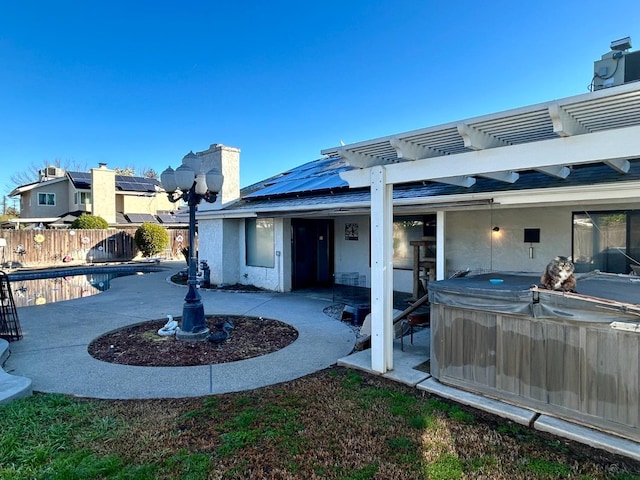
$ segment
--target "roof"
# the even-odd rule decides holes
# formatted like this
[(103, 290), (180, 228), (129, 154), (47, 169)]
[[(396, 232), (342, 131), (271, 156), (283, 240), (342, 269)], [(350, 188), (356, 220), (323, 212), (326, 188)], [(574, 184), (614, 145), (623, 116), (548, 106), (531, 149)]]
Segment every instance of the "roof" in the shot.
[[(115, 185), (117, 191), (130, 192), (153, 193), (158, 192), (161, 187), (160, 182), (156, 179), (142, 177), (115, 175)], [(91, 173), (87, 172), (82, 172), (68, 171), (67, 174), (76, 189), (91, 189)]]
[[(174, 213), (163, 213), (155, 215), (146, 213), (134, 213), (124, 214), (118, 211), (116, 214), (116, 222), (111, 226), (132, 226), (141, 224), (145, 222), (167, 225), (167, 226), (180, 227), (187, 226), (189, 222), (181, 221)], [(58, 217), (11, 218), (6, 221), (12, 224), (42, 224), (54, 227), (62, 228), (67, 227), (76, 219), (81, 215), (90, 213), (81, 210), (77, 210), (72, 212), (68, 212)]]
[[(67, 180), (67, 178), (71, 181), (74, 187), (79, 190), (87, 190), (91, 189), (91, 173), (87, 172), (67, 171), (65, 177), (60, 177), (26, 184), (15, 188), (9, 195), (10, 197), (15, 196), (44, 185), (49, 185)], [(125, 192), (150, 193), (155, 193), (163, 191), (159, 180), (151, 178), (131, 176), (115, 175), (115, 181), (116, 191)]]
[(332, 158), (327, 157), (312, 161), (242, 189), (241, 198), (255, 198), (304, 193), (348, 187), (348, 183), (340, 178), (338, 173), (351, 169), (341, 158)]
[[(432, 199), (439, 207), (446, 206), (448, 198), (455, 198), (459, 205), (464, 206), (464, 197), (473, 198), (477, 202), (489, 204), (495, 196), (504, 194), (542, 189), (559, 189), (566, 191), (573, 189), (582, 189), (588, 186), (614, 184), (618, 189), (622, 188), (622, 182), (640, 183), (640, 159), (630, 160), (630, 169), (625, 173), (620, 173), (603, 164), (589, 164), (572, 166), (570, 175), (563, 179), (532, 170), (520, 172), (519, 182), (509, 183), (487, 178), (479, 178), (475, 184), (469, 187), (429, 181), (403, 184), (393, 187), (393, 197), (396, 205), (406, 205), (419, 199)], [(352, 213), (359, 208), (368, 209), (371, 199), (369, 188), (358, 188), (354, 189), (342, 188), (333, 190), (274, 196), (256, 196), (246, 197), (223, 210), (236, 212), (239, 216), (244, 212), (254, 212), (264, 215), (276, 212), (288, 215), (295, 215), (294, 211), (304, 211), (306, 215), (315, 212), (319, 214), (329, 214)]]
[(59, 183), (66, 180), (63, 176), (62, 178), (53, 178), (48, 180), (35, 182), (16, 187), (7, 195), (12, 198), (13, 196), (20, 195), (26, 192), (34, 189), (40, 186), (45, 185), (49, 186), (55, 183)]
[[(413, 160), (435, 158), (472, 163), (475, 158), (472, 154), (502, 147), (531, 146), (533, 151), (552, 140), (570, 137), (590, 138), (601, 132), (626, 132), (629, 127), (640, 127), (640, 81), (581, 95), (447, 124), (440, 125), (324, 150), (325, 157), (302, 165), (242, 189), (241, 200), (222, 209), (223, 213), (271, 212), (306, 211), (346, 208), (370, 204), (368, 180), (350, 187), (343, 178), (372, 166), (402, 164), (410, 168)], [(473, 175), (445, 178), (417, 177), (407, 170), (403, 181), (394, 185), (394, 202), (407, 204), (416, 199), (481, 195), (485, 199), (491, 197), (490, 193), (527, 191), (532, 189), (577, 188), (590, 185), (640, 181), (640, 160), (623, 158), (581, 163), (582, 157), (578, 155), (567, 165), (544, 166), (545, 158), (536, 159), (541, 163), (524, 167), (517, 171), (478, 172)]]

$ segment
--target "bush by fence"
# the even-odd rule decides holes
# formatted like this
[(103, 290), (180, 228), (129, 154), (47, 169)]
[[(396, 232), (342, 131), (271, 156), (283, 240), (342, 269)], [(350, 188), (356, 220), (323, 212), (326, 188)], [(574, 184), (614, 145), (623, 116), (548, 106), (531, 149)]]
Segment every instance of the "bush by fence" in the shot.
[[(62, 265), (68, 263), (128, 261), (141, 256), (134, 240), (135, 229), (79, 230), (70, 230), (0, 230), (0, 251), (2, 266), (5, 267)], [(183, 259), (181, 249), (188, 245), (189, 234), (187, 229), (168, 229), (169, 239), (169, 247), (158, 256), (164, 259), (179, 260)]]

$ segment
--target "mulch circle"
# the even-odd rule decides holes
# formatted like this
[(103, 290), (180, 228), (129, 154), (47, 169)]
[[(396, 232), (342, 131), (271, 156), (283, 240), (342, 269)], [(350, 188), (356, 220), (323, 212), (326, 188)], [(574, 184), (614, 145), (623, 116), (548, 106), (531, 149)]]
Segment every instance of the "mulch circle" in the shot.
[[(206, 322), (212, 333), (220, 331), (215, 325), (231, 319), (235, 327), (226, 341), (218, 345), (205, 340), (197, 342), (178, 340), (173, 336), (160, 336), (157, 332), (166, 324), (167, 320), (153, 320), (129, 326), (106, 334), (92, 341), (88, 347), (89, 354), (101, 361), (126, 365), (163, 367), (170, 366), (192, 366), (216, 364), (243, 360), (271, 353), (285, 347), (297, 339), (298, 333), (295, 328), (281, 321), (259, 317), (224, 315), (207, 315)], [(180, 323), (181, 317), (173, 318)]]

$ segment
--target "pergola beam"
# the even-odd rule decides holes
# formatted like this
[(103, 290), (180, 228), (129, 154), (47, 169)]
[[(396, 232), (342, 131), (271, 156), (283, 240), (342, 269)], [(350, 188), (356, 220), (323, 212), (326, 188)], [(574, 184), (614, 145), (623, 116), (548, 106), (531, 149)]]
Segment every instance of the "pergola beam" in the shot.
[(470, 125), (463, 123), (458, 123), (457, 129), (464, 142), (465, 147), (474, 150), (480, 150), (508, 146), (508, 143), (496, 137), (480, 131)]
[(403, 140), (397, 137), (393, 137), (388, 140), (390, 144), (396, 151), (398, 159), (413, 160), (413, 161), (425, 158), (429, 158), (442, 155), (439, 152), (431, 148)]
[(443, 183), (451, 185), (459, 186), (468, 188), (472, 186), (476, 183), (476, 179), (474, 177), (464, 176), (457, 176), (455, 177), (449, 177), (433, 179), (434, 182)]
[(519, 178), (519, 174), (515, 172), (511, 171), (505, 171), (501, 172), (492, 172), (480, 174), (479, 176), (508, 183), (515, 183)]
[(535, 170), (540, 172), (560, 179), (564, 179), (570, 174), (570, 170), (567, 166), (559, 165), (553, 165), (555, 166), (541, 167), (535, 168)]
[(341, 148), (338, 152), (340, 156), (346, 160), (351, 166), (358, 168), (367, 168), (382, 164), (389, 163), (384, 160), (377, 157), (356, 152), (350, 151), (345, 148)]
[[(520, 144), (478, 151), (468, 152), (408, 162), (387, 165), (387, 182), (397, 184), (457, 176), (472, 176), (481, 175), (488, 172), (529, 170), (553, 166), (560, 167), (571, 165), (604, 162), (619, 162), (623, 160), (640, 157), (640, 143), (635, 139), (640, 138), (640, 125), (567, 137), (563, 137), (526, 144)], [(348, 182), (351, 187), (370, 187), (370, 178), (368, 172), (360, 169), (340, 173), (341, 178)]]
[(572, 117), (559, 105), (557, 103), (550, 105), (548, 109), (549, 115), (552, 121), (554, 133), (561, 137), (566, 137), (576, 135), (590, 133), (587, 128)]
[(620, 173), (624, 174), (628, 172), (630, 168), (630, 164), (628, 160), (624, 159), (613, 159), (611, 160), (607, 160), (603, 162), (613, 169)]

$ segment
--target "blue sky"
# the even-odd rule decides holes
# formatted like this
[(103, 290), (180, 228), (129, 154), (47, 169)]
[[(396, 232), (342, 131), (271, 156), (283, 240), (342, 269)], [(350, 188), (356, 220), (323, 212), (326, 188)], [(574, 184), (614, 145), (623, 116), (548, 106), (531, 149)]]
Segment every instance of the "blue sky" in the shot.
[(640, 2), (609, 5), (593, 1), (479, 2), (391, 1), (247, 2), (165, 1), (51, 1), (0, 1), (0, 186), (5, 194), (13, 187), (8, 177), (34, 164), (60, 162), (91, 168), (104, 161), (111, 167), (153, 168), (159, 173), (169, 165), (177, 167), (186, 152), (204, 150), (213, 142), (241, 148), (241, 183), (242, 187), (321, 156), (321, 149), (509, 109), (588, 92), (594, 61), (609, 50), (610, 41), (628, 36), (639, 39)]

